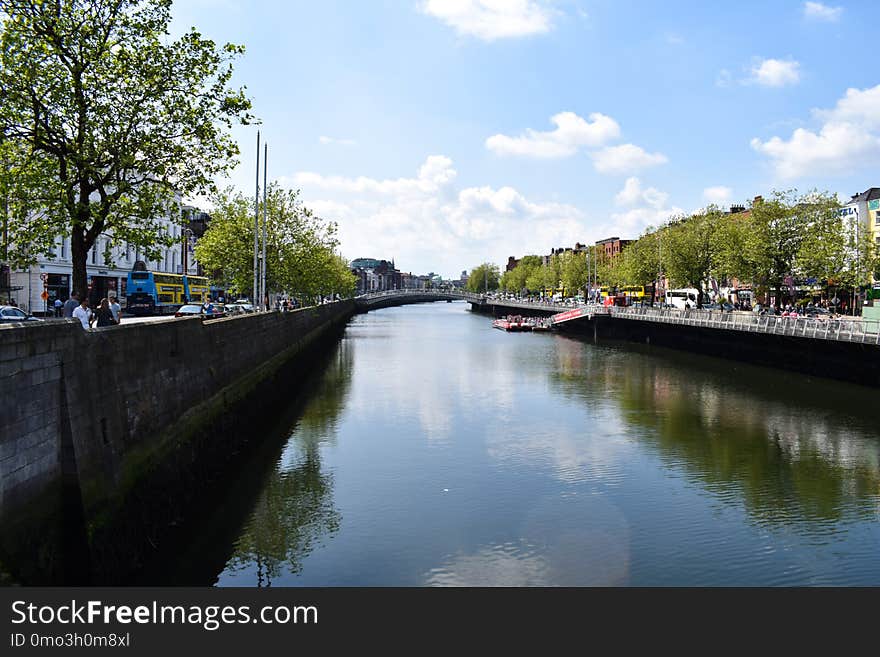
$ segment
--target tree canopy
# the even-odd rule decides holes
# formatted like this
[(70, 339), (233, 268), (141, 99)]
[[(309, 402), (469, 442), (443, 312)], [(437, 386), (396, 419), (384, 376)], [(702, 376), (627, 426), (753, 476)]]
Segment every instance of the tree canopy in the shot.
[[(339, 294), (346, 297), (353, 294), (356, 280), (344, 259), (337, 254), (336, 225), (318, 218), (301, 203), (298, 192), (283, 189), (276, 183), (272, 183), (267, 190), (266, 198), (267, 218), (266, 226), (267, 290), (286, 292), (309, 299), (322, 295)], [(195, 247), (196, 257), (213, 277), (244, 293), (253, 287), (254, 199), (229, 188), (214, 194), (212, 217), (209, 227)], [(261, 200), (260, 209), (261, 222), (263, 213)]]
[(472, 270), (468, 278), (466, 285), (466, 290), (475, 293), (498, 289), (500, 280), (500, 274), (498, 265), (488, 263), (483, 263)]
[(56, 237), (70, 236), (74, 288), (86, 289), (86, 256), (101, 234), (108, 238), (106, 251), (126, 242), (141, 248), (149, 260), (157, 257), (159, 245), (170, 245), (171, 238), (162, 227), (169, 216), (179, 221), (176, 199), (212, 190), (214, 177), (233, 166), (238, 149), (228, 132), (234, 122), (249, 123), (251, 104), (242, 89), (231, 89), (232, 60), (243, 53), (243, 46), (229, 44), (219, 46), (193, 28), (175, 41), (169, 38), (171, 0), (0, 0), (2, 27), (0, 38), (0, 121), (4, 157), (12, 176), (25, 175), (25, 182), (5, 180), (12, 197), (12, 259), (19, 264), (31, 262), (48, 251)]

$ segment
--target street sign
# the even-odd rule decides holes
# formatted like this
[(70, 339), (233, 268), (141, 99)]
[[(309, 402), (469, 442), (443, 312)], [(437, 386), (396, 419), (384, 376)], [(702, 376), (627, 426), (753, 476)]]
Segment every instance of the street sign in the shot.
[(41, 273), (40, 276), (41, 280), (45, 282), (46, 281), (48, 280), (48, 274), (45, 273)]
[(47, 301), (49, 297), (48, 291), (44, 289), (40, 296), (42, 300)]

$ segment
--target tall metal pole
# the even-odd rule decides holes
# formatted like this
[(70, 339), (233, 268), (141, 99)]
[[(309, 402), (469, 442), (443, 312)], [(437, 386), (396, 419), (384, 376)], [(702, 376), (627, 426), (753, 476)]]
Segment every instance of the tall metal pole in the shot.
[(260, 142), (260, 134), (259, 130), (257, 135), (256, 164), (256, 181), (255, 204), (254, 235), (253, 270), (252, 303), (255, 309), (258, 307), (258, 249), (259, 227), (259, 183), (260, 161), (260, 154), (259, 150)]
[[(266, 287), (267, 273), (266, 251), (267, 233), (267, 171), (268, 143), (264, 144), (264, 154), (263, 169), (264, 175), (263, 198), (263, 214), (262, 237), (262, 248), (261, 287), (260, 292), (261, 294), (260, 303), (263, 304), (266, 298), (267, 291)], [(268, 304), (266, 304), (265, 310), (269, 310)]]
[[(663, 275), (662, 262), (662, 229), (658, 232), (659, 252), (659, 256), (658, 287), (659, 287), (662, 280)], [(665, 302), (665, 285), (663, 286), (664, 292), (663, 302)], [(661, 300), (659, 294), (656, 294), (658, 302)]]

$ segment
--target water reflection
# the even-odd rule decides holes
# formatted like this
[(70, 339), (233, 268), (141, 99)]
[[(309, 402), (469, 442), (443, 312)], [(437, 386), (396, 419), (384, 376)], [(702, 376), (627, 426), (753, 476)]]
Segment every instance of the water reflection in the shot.
[(218, 583), (236, 585), (452, 586), (759, 585), (880, 583), (880, 566), (874, 553), (880, 536), (880, 439), (871, 415), (872, 390), (658, 349), (588, 342), (554, 335), (504, 334), (456, 303), (383, 310), (353, 319), (331, 365), (310, 384), (314, 390), (238, 537)]
[(338, 418), (349, 394), (353, 344), (344, 340), (337, 347), (334, 356), (323, 373), (310, 379), (313, 386), (309, 403), (291, 431), (292, 438), (285, 447), (275, 469), (269, 477), (248, 520), (235, 543), (233, 554), (227, 565), (226, 574), (242, 584), (263, 587), (271, 586), (282, 575), (298, 573), (302, 567), (302, 560), (314, 549), (338, 530), (341, 518), (333, 503), (333, 477), (322, 469), (321, 446), (335, 440)]
[(610, 500), (600, 495), (544, 497), (531, 504), (516, 531), (517, 540), (493, 545), (481, 546), (472, 553), (456, 554), (426, 574), (424, 584), (434, 586), (618, 586), (628, 583), (630, 575), (630, 529), (622, 511)]
[(558, 341), (558, 370), (550, 375), (564, 394), (593, 402), (597, 389), (620, 407), (617, 415), (625, 425), (627, 434), (656, 449), (667, 467), (685, 469), (688, 475), (727, 502), (743, 502), (756, 521), (771, 524), (793, 524), (807, 532), (840, 531), (836, 523), (877, 518), (880, 492), (880, 442), (872, 416), (864, 411), (873, 403), (874, 392), (857, 386), (809, 380), (761, 368), (723, 363), (713, 359), (688, 357), (672, 352), (627, 347), (594, 349), (574, 340), (562, 339)]

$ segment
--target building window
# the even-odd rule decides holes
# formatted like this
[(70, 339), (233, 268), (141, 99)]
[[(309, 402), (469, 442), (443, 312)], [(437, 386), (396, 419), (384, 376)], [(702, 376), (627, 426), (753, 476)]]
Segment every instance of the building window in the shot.
[(91, 260), (92, 264), (96, 264), (97, 255), (97, 251), (95, 247), (92, 247), (91, 252)]

